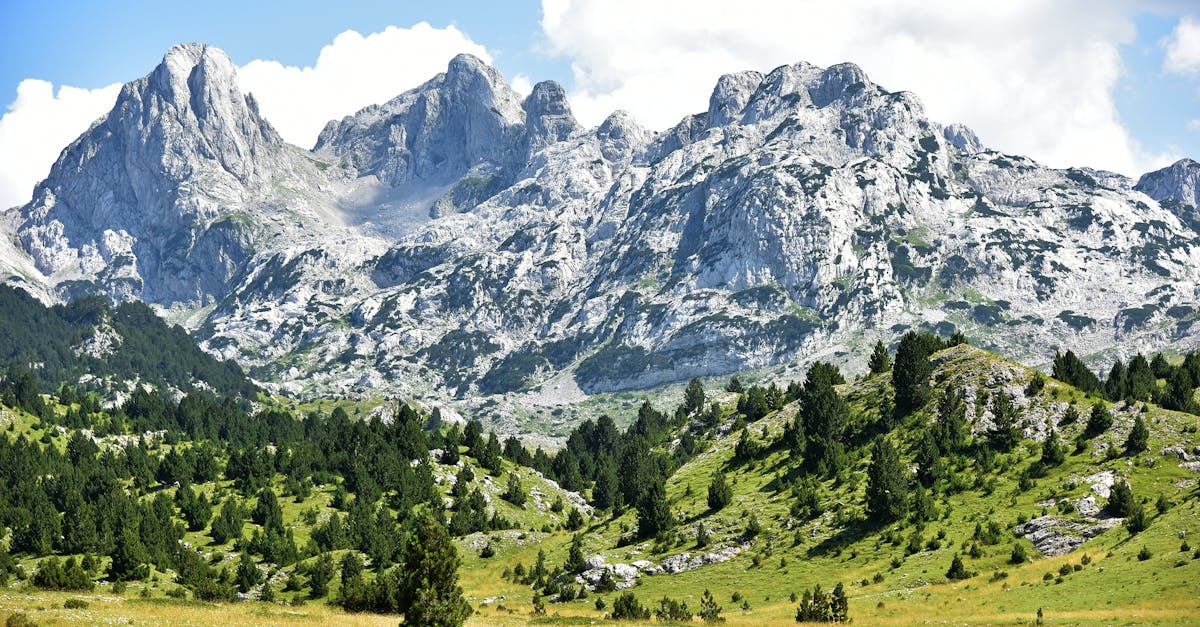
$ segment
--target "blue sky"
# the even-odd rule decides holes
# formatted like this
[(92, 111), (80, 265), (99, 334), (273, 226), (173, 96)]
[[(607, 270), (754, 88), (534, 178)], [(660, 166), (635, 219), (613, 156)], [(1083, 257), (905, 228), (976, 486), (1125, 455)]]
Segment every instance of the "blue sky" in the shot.
[[(289, 141), (308, 147), (323, 122), (388, 98), (429, 78), (458, 49), (484, 55), (521, 90), (540, 79), (563, 82), (579, 119), (595, 125), (616, 108), (628, 109), (652, 130), (665, 129), (686, 114), (704, 110), (710, 89), (720, 73), (805, 61), (822, 65), (855, 61), (881, 86), (916, 92), (934, 121), (967, 123), (990, 147), (1031, 156), (1053, 166), (1084, 165), (1135, 175), (1185, 155), (1200, 158), (1200, 3), (1184, 0), (1115, 0), (1110, 2), (1019, 0), (991, 4), (940, 0), (896, 0), (883, 6), (869, 0), (656, 0), (554, 0), (502, 2), (210, 1), (186, 4), (138, 0), (86, 2), (6, 0), (0, 7), (0, 100), (8, 105), (0, 124), (0, 208), (23, 202), (63, 147), (110, 107), (118, 84), (147, 74), (172, 44), (197, 40), (223, 48), (240, 67), (243, 88), (256, 94), (267, 117)], [(330, 52), (330, 63), (317, 63), (323, 49)], [(349, 30), (364, 36), (338, 38)], [(335, 78), (353, 68), (346, 82)], [(432, 28), (410, 29), (423, 21)]]

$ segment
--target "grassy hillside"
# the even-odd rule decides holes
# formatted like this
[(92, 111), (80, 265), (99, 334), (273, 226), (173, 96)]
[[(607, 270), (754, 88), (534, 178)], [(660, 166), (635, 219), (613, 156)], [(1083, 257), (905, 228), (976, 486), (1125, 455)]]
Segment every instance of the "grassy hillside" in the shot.
[[(848, 409), (843, 458), (835, 470), (817, 471), (785, 441), (804, 403), (794, 400), (751, 420), (738, 411), (739, 393), (708, 390), (706, 410), (670, 422), (664, 435), (652, 437), (654, 451), (681, 461), (665, 480), (666, 500), (676, 525), (653, 538), (638, 535), (639, 513), (633, 506), (590, 512), (577, 494), (565, 492), (531, 468), (503, 459), (497, 472), (488, 472), (469, 446), (459, 448), (462, 464), (471, 468), (489, 513), (508, 520), (514, 528), (465, 535), (454, 539), (461, 559), (460, 583), (476, 613), (470, 624), (587, 624), (604, 619), (625, 591), (652, 610), (664, 596), (685, 603), (694, 614), (709, 589), (729, 624), (793, 624), (804, 591), (843, 584), (855, 623), (903, 625), (931, 621), (959, 624), (1035, 623), (1040, 608), (1047, 624), (1194, 624), (1200, 620), (1200, 495), (1197, 491), (1197, 417), (1143, 402), (1103, 404), (1112, 424), (1099, 433), (1086, 434), (1095, 396), (968, 345), (957, 345), (933, 354), (928, 400), (916, 410), (894, 419), (895, 390), (889, 372), (872, 375), (835, 387)], [(26, 578), (12, 577), (0, 594), (0, 614), (18, 611), (45, 623), (98, 623), (120, 618), (145, 623), (396, 623), (397, 616), (343, 613), (328, 604), (339, 592), (335, 575), (327, 596), (310, 600), (306, 581), (320, 551), (302, 549), (299, 560), (280, 567), (254, 557), (274, 588), (275, 602), (205, 602), (175, 583), (175, 572), (153, 569), (147, 578), (129, 582), (120, 594), (103, 582), (91, 593), (40, 592), (28, 579), (44, 558), (15, 553)], [(512, 572), (532, 570), (542, 551), (548, 571), (567, 563), (574, 533), (564, 527), (573, 505), (588, 515), (579, 535), (584, 556), (627, 566), (628, 590), (601, 592), (586, 586), (586, 597), (562, 602), (543, 594), (539, 613), (533, 599), (547, 586), (579, 594), (573, 576), (547, 576), (535, 587)], [(333, 507), (344, 479), (315, 486), (305, 497), (293, 495), (281, 472), (270, 483), (282, 506), (283, 522), (300, 548), (308, 545), (315, 528), (350, 506)], [(866, 506), (874, 451), (881, 438), (898, 450), (909, 492), (902, 516), (878, 522)], [(958, 450), (939, 456), (940, 475), (920, 491), (922, 440), (940, 424), (942, 397), (959, 391), (970, 434)], [(0, 430), (63, 449), (71, 430), (45, 424), (17, 409), (0, 413)], [(1113, 485), (1126, 481), (1146, 517), (1145, 528), (1135, 532), (1105, 510)], [(236, 569), (240, 551), (235, 541), (218, 544), (203, 529), (184, 536), (215, 569)], [(1021, 437), (1009, 451), (994, 448), (993, 419), (999, 394), (1011, 400)], [(452, 484), (462, 466), (431, 464), (439, 496), (452, 504)], [(724, 472), (731, 493), (728, 504), (713, 512), (706, 497), (716, 472)], [(502, 499), (510, 473), (516, 473), (529, 496), (520, 508)], [(1139, 416), (1150, 432), (1144, 451), (1126, 451), (1126, 441)], [(219, 479), (195, 484), (196, 491), (210, 495), (238, 493), (235, 481)], [(1043, 443), (1051, 428), (1062, 443), (1064, 460), (1047, 464)], [(696, 561), (710, 563), (672, 574), (656, 570)], [(958, 580), (947, 576), (956, 555), (964, 564)], [(64, 609), (68, 599), (85, 599), (87, 609)], [(158, 443), (157, 455), (190, 443)], [(143, 499), (175, 487), (163, 486), (145, 491)], [(702, 525), (709, 538), (702, 548), (696, 538)], [(245, 537), (262, 528), (247, 520)], [(1042, 528), (1044, 538), (1017, 531)], [(334, 564), (348, 551), (332, 550)], [(288, 589), (293, 576), (300, 590)]]

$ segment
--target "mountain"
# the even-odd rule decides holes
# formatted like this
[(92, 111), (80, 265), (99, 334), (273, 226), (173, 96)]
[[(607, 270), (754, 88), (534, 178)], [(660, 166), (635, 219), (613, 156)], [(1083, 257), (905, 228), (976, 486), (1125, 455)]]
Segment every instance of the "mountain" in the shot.
[(177, 325), (168, 325), (143, 303), (133, 301), (111, 308), (105, 299), (94, 297), (80, 298), (68, 304), (48, 307), (21, 289), (0, 284), (0, 365), (30, 367), (32, 375), (45, 389), (56, 390), (63, 384), (101, 392), (106, 399), (114, 390), (118, 397), (128, 392), (134, 382), (151, 384), (163, 392), (207, 391), (229, 398), (254, 399), (258, 389), (235, 363), (219, 361), (198, 348), (186, 331)]
[(326, 126), (312, 152), (284, 144), (240, 90), (229, 58), (209, 46), (174, 47), (154, 73), (125, 87), (115, 109), (66, 150), (31, 204), (17, 210), (18, 240), (60, 296), (95, 291), (163, 306), (188, 323), (209, 352), (238, 361), (260, 379), (301, 394), (368, 389), (447, 398), (506, 393), (544, 386), (550, 396), (628, 389), (821, 357), (858, 367), (866, 345), (913, 328), (963, 331), (976, 343), (1032, 363), (1045, 363), (1059, 346), (1097, 355), (1195, 344), (1200, 256), (1194, 212), (1196, 164), (1188, 161), (1134, 180), (1084, 167), (1059, 170), (989, 149), (966, 127), (930, 121), (916, 95), (883, 89), (851, 63), (822, 68), (805, 63), (723, 76), (712, 91), (708, 109), (656, 134), (619, 111), (592, 130), (579, 127), (560, 85), (540, 82), (523, 101), (495, 69), (465, 54), (424, 85)]

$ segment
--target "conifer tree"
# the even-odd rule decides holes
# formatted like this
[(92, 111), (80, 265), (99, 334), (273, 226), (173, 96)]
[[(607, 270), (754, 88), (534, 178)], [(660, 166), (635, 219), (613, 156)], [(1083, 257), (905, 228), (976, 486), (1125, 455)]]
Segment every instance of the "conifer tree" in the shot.
[(869, 369), (872, 374), (878, 374), (891, 371), (892, 367), (891, 358), (887, 349), (881, 341), (877, 341), (874, 346), (872, 355), (869, 360)]
[(418, 625), (432, 627), (459, 627), (474, 612), (463, 596), (463, 590), (458, 584), (458, 570), (461, 563), (456, 548), (445, 529), (427, 510), (422, 510), (414, 519), (404, 548), (402, 566), (398, 568), (397, 594), (398, 608), (404, 615), (403, 625)]
[(1089, 437), (1094, 437), (1105, 432), (1111, 427), (1113, 420), (1112, 416), (1106, 406), (1102, 401), (1098, 401), (1092, 405), (1085, 433)]
[(868, 480), (866, 490), (867, 513), (874, 522), (884, 524), (901, 519), (906, 512), (908, 497), (908, 484), (905, 469), (901, 462), (897, 451), (885, 437), (878, 437), (872, 447), (872, 459), (868, 471)]
[(1148, 448), (1149, 432), (1142, 415), (1138, 415), (1129, 434), (1125, 444), (1126, 451), (1130, 454), (1135, 454), (1144, 451)]
[(990, 445), (997, 450), (1006, 452), (1012, 450), (1021, 438), (1021, 431), (1018, 426), (1019, 410), (1005, 392), (997, 390), (993, 395), (992, 405), (993, 423), (987, 434)]
[(1065, 451), (1055, 431), (1052, 428), (1043, 443), (1042, 450), (1041, 463), (1047, 467), (1052, 467), (1060, 465), (1065, 461)]
[(708, 490), (707, 499), (707, 503), (710, 510), (714, 511), (718, 511), (726, 506), (730, 502), (732, 494), (731, 488), (726, 481), (725, 473), (718, 470), (713, 476)]
[(904, 335), (898, 347), (892, 370), (896, 409), (899, 415), (906, 415), (919, 408), (927, 402), (929, 394), (929, 380), (932, 375), (932, 365), (929, 359), (930, 352), (927, 345), (916, 333), (910, 331)]
[(701, 382), (697, 377), (690, 380), (685, 391), (683, 406), (688, 415), (694, 414), (703, 408), (705, 401), (705, 392)]

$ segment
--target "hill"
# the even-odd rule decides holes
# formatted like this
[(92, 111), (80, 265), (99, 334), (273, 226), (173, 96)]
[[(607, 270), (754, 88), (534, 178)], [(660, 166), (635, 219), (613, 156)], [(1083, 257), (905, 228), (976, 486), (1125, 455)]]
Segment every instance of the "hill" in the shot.
[[(891, 367), (874, 358), (877, 372), (848, 382), (828, 364), (811, 368), (804, 382), (709, 391), (691, 384), (678, 409), (663, 413), (647, 401), (623, 431), (607, 418), (583, 423), (554, 454), (485, 436), (474, 422), (462, 429), (398, 404), (385, 416), (351, 418), (342, 411), (296, 418), (267, 408), (252, 417), (228, 412), (222, 424), (189, 423), (182, 409), (125, 406), (121, 413), (141, 430), (167, 429), (141, 449), (113, 449), (123, 436), (105, 435), (96, 445), (151, 466), (122, 481), (143, 521), (147, 566), (122, 583), (127, 597), (138, 590), (194, 621), (215, 622), (254, 614), (281, 623), (311, 620), (396, 621), (372, 614), (334, 615), (320, 600), (368, 610), (384, 607), (341, 591), (384, 581), (398, 558), (396, 542), (418, 501), (441, 507), (462, 563), (458, 577), (479, 624), (587, 623), (630, 609), (628, 593), (641, 606), (678, 617), (700, 611), (706, 589), (730, 624), (793, 624), (801, 607), (816, 617), (839, 604), (828, 594), (840, 584), (849, 617), (859, 624), (909, 624), (930, 618), (972, 625), (1015, 621), (1083, 624), (1195, 622), (1200, 613), (1196, 584), (1200, 552), (1190, 545), (1200, 528), (1196, 441), (1200, 417), (1133, 398), (1111, 401), (954, 339), (907, 336)], [(106, 593), (71, 593), (95, 604), (86, 611), (35, 610), (36, 604), (63, 603), (65, 593), (15, 592), (53, 554), (90, 558), (97, 580), (114, 569), (103, 533), (82, 553), (50, 539), (39, 554), (20, 510), (40, 511), (9, 470), (0, 511), (15, 564), (0, 606), (68, 623), (147, 615), (143, 602)], [(0, 460), (33, 459), (30, 446), (43, 451), (45, 468), (59, 468), (53, 451), (87, 451), (73, 430), (37, 421), (20, 411), (6, 411), (7, 429)], [(269, 580), (274, 603), (227, 604), (210, 596), (252, 580), (247, 562), (262, 576), (244, 587), (246, 598), (258, 598)], [(213, 537), (231, 500), (242, 507), (245, 530), (227, 538)], [(1155, 399), (1187, 370), (1184, 361), (1158, 360)], [(181, 550), (156, 528), (156, 515), (180, 526)], [(352, 585), (336, 576), (347, 554), (364, 572)], [(193, 490), (212, 505), (211, 519), (193, 523)], [(70, 482), (50, 484), (49, 498), (72, 502)], [(104, 457), (76, 465), (82, 479), (101, 471)], [(110, 424), (116, 415), (100, 412), (92, 420)], [(190, 566), (192, 552), (209, 568)], [(61, 517), (66, 530), (76, 504)], [(183, 468), (193, 475), (175, 487)]]

